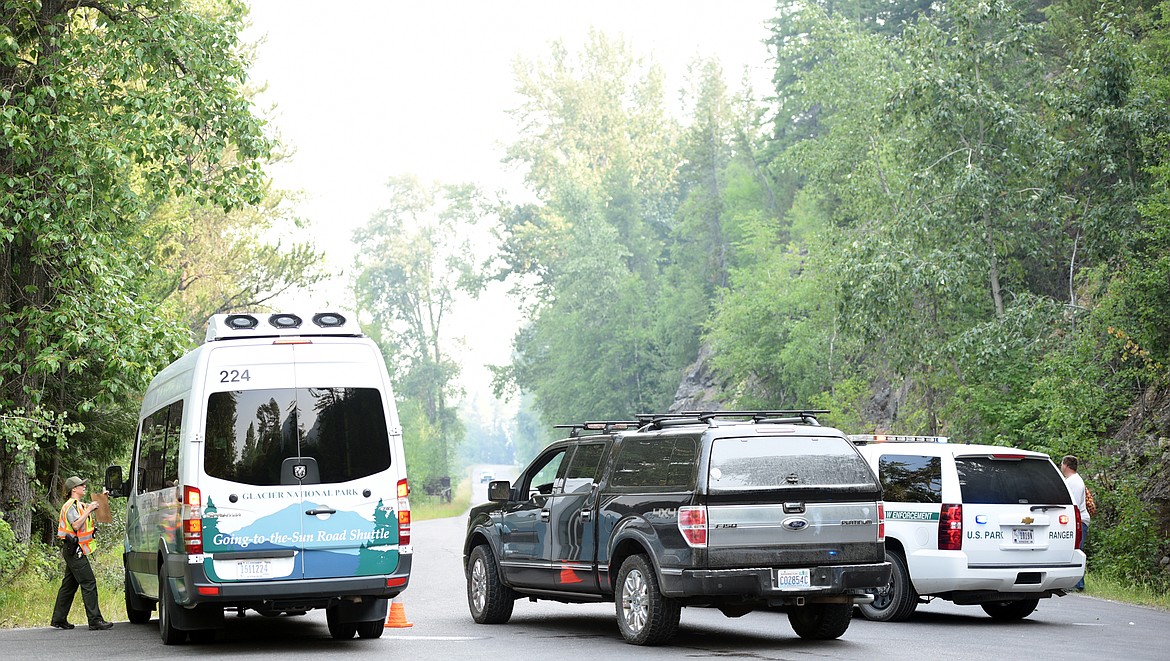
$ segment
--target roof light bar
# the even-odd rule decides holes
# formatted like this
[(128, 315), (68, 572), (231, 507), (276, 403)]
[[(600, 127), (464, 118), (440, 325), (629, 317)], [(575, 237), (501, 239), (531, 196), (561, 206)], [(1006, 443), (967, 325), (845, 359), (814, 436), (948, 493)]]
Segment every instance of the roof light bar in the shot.
[[(310, 336), (342, 336), (361, 337), (362, 333), (354, 315), (337, 311), (304, 314), (288, 312), (270, 313), (243, 313), (215, 314), (210, 318), (205, 339), (209, 342), (234, 339), (293, 336), (297, 337)], [(312, 324), (304, 323), (307, 319), (312, 319)]]
[(862, 445), (872, 443), (905, 442), (948, 443), (949, 441), (948, 437), (942, 436), (893, 435), (889, 434), (856, 434), (849, 435), (849, 439), (855, 444)]

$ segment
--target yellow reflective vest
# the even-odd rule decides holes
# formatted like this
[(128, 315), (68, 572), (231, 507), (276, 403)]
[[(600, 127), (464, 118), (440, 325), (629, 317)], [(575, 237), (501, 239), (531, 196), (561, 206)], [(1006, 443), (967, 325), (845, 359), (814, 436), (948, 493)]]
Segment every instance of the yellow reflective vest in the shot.
[(75, 531), (68, 520), (67, 514), (70, 507), (76, 508), (79, 517), (82, 513), (82, 509), (78, 500), (70, 498), (62, 507), (59, 514), (58, 537), (64, 539), (68, 533), (76, 535), (79, 545), (85, 554), (89, 555), (93, 549), (92, 543), (94, 531), (94, 525), (92, 516), (86, 517), (83, 527), (79, 530)]

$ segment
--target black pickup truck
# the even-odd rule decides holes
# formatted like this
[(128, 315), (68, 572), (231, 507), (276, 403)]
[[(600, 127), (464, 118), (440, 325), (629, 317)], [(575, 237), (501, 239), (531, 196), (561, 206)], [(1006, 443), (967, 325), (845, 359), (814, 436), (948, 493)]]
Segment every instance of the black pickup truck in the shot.
[(889, 582), (890, 566), (885, 562), (881, 489), (875, 475), (845, 435), (816, 422), (817, 411), (694, 412), (638, 416), (638, 420), (567, 425), (570, 437), (547, 446), (515, 480), (489, 483), (489, 502), (471, 509), (464, 548), (468, 601), (473, 620), (484, 625), (508, 622), (517, 598), (571, 602), (614, 602), (619, 628), (627, 643), (642, 645), (663, 644), (676, 633), (682, 606), (715, 607), (731, 618), (759, 609), (784, 609), (795, 632), (804, 639), (835, 639), (847, 630), (854, 604), (872, 601), (871, 592)]

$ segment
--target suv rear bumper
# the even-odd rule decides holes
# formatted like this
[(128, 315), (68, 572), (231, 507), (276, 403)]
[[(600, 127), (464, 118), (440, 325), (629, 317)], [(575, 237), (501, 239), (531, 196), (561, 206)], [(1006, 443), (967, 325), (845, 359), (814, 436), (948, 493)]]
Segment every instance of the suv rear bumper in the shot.
[(1085, 573), (1085, 557), (1082, 551), (1075, 550), (1072, 562), (1062, 563), (970, 566), (966, 554), (959, 552), (935, 551), (913, 553), (907, 559), (914, 587), (920, 595), (940, 595), (946, 593), (973, 591), (988, 591), (1000, 593), (1029, 593), (1071, 590)]
[(661, 572), (660, 588), (663, 595), (671, 598), (686, 597), (734, 596), (749, 598), (775, 599), (788, 597), (844, 594), (852, 592), (862, 592), (886, 585), (890, 579), (890, 563), (883, 562), (866, 564), (819, 566), (809, 568), (811, 588), (778, 588), (773, 585), (773, 568), (757, 568), (702, 570), (663, 568)]

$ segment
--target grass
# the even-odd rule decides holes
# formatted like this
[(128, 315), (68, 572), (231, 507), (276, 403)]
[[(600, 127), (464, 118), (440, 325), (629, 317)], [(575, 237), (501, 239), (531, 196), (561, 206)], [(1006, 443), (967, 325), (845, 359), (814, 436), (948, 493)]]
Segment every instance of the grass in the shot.
[(435, 496), (430, 496), (416, 492), (411, 494), (410, 499), (412, 521), (417, 521), (458, 516), (462, 515), (467, 511), (471, 496), (471, 485), (469, 480), (460, 480), (453, 489), (452, 499), (450, 503), (445, 503)]
[(1098, 574), (1089, 573), (1086, 578), (1086, 589), (1085, 594), (1103, 599), (1165, 610), (1170, 612), (1170, 595), (1164, 590), (1143, 584), (1134, 585), (1117, 581)]
[[(37, 544), (31, 549), (24, 569), (0, 586), (0, 628), (33, 627), (49, 627), (58, 589), (65, 570), (65, 565), (58, 549)], [(125, 619), (121, 554), (108, 548), (99, 549), (90, 559), (97, 580), (100, 609), (106, 619), (116, 621)], [(78, 589), (68, 617), (69, 621), (83, 628), (88, 623), (81, 594)]]

